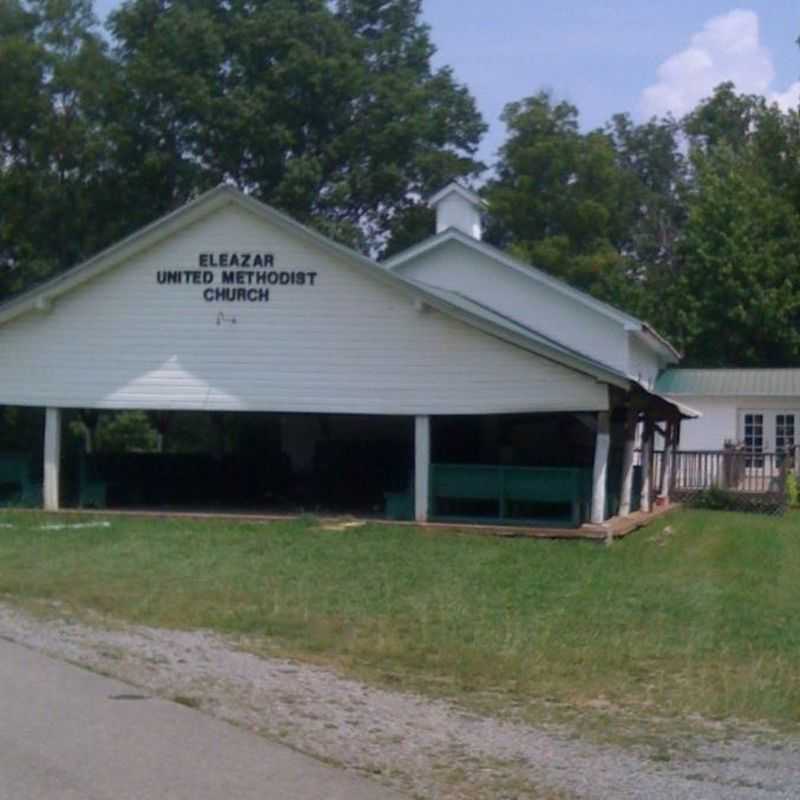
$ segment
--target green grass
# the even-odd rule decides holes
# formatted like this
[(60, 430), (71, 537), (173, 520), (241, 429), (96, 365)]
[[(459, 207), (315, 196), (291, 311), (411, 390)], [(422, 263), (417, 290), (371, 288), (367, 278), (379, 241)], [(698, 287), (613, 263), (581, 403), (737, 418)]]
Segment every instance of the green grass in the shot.
[(204, 628), (250, 636), (249, 642), (269, 651), (334, 665), (359, 676), (448, 695), (490, 697), (499, 709), (552, 704), (602, 716), (631, 712), (670, 717), (700, 714), (707, 718), (764, 721), (783, 726), (800, 723), (800, 515), (780, 519), (700, 511), (673, 514), (610, 548), (595, 543), (518, 540), (423, 532), (413, 528), (372, 525), (340, 532), (323, 531), (313, 519), (269, 524), (113, 518), (109, 529), (41, 530), (42, 523), (78, 521), (33, 514), (2, 514), (0, 532), (0, 592), (20, 602), (58, 600), (74, 611), (92, 610), (137, 623), (183, 629)]

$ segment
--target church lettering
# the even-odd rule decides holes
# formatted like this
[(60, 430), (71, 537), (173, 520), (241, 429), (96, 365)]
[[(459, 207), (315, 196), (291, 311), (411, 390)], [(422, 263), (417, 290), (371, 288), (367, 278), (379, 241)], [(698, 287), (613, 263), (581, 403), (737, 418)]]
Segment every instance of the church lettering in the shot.
[(274, 254), (242, 251), (203, 252), (198, 255), (198, 265), (202, 268), (212, 268), (216, 267), (225, 268), (232, 267), (255, 268), (270, 268), (274, 266), (275, 262)]
[(241, 251), (200, 252), (197, 256), (197, 269), (157, 269), (156, 274), (157, 284), (164, 286), (203, 286), (202, 297), (206, 303), (227, 302), (267, 303), (271, 300), (270, 287), (315, 287), (319, 272), (297, 269), (276, 269), (276, 259), (273, 253)]

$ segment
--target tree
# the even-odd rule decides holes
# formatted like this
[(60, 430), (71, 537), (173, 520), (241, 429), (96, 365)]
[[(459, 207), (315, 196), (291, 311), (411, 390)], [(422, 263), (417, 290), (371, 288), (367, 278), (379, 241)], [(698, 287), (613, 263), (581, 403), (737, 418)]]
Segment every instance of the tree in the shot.
[(466, 88), (457, 84), (448, 68), (433, 72), (429, 62), (434, 51), (426, 27), (420, 23), (419, 0), (268, 0), (255, 4), (246, 0), (131, 0), (112, 15), (110, 24), (125, 77), (125, 95), (119, 104), (128, 110), (116, 133), (123, 162), (137, 170), (135, 183), (160, 204), (177, 205), (202, 188), (225, 179), (340, 240), (379, 252), (403, 215), (413, 212), (422, 197), (448, 179), (475, 175), (481, 166), (472, 158), (485, 127)]
[(723, 143), (697, 162), (696, 185), (689, 202), (688, 218), (680, 248), (683, 263), (680, 276), (663, 301), (665, 327), (687, 351), (687, 364), (707, 366), (783, 366), (800, 364), (800, 219), (790, 200), (772, 185), (767, 168), (753, 149), (740, 153)]
[(447, 68), (433, 70), (429, 30), (420, 20), (420, 0), (128, 0), (109, 17), (108, 40), (100, 34), (89, 0), (2, 0), (0, 8), (0, 300), (78, 262), (225, 180), (333, 237), (376, 254), (419, 235), (427, 214), (421, 200), (452, 178), (471, 178), (483, 168), (473, 157), (485, 127), (470, 95)]
[(547, 92), (507, 105), (502, 117), (509, 131), (508, 139), (501, 149), (496, 178), (488, 184), (486, 191), (491, 217), (487, 238), (500, 246), (508, 248), (519, 257), (588, 290), (602, 292), (602, 286), (611, 274), (625, 269), (624, 244), (628, 237), (632, 218), (630, 196), (637, 186), (630, 175), (620, 168), (611, 137), (603, 131), (579, 132), (577, 108), (565, 102), (555, 102)]
[(99, 197), (107, 159), (107, 145), (99, 119), (99, 107), (110, 70), (105, 45), (98, 33), (89, 0), (6, 0), (0, 7), (0, 128), (0, 297), (68, 266), (109, 240), (103, 229), (103, 205)]
[(617, 114), (605, 128), (612, 140), (620, 169), (624, 171), (632, 183), (629, 199), (629, 228), (621, 249), (634, 263), (635, 276), (650, 283), (674, 277), (676, 269), (675, 247), (685, 220), (685, 196), (689, 179), (687, 161), (681, 150), (679, 123), (670, 117), (654, 119), (636, 126), (628, 114)]

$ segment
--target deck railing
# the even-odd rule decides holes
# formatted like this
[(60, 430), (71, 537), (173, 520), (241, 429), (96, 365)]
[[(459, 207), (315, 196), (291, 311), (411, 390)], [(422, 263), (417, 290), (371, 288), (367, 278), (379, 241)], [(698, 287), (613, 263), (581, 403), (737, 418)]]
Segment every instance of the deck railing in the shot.
[(780, 452), (764, 452), (738, 448), (730, 448), (720, 451), (682, 451), (675, 454), (671, 477), (670, 496), (677, 500), (690, 504), (708, 502), (710, 490), (717, 490), (716, 500), (724, 499), (726, 507), (769, 513), (784, 513), (787, 504), (786, 481), (788, 472), (795, 469), (800, 459), (800, 450), (794, 448)]
[(676, 492), (704, 490), (715, 488), (737, 492), (761, 494), (783, 492), (785, 485), (786, 472), (793, 460), (791, 454), (771, 452), (750, 452), (743, 450), (727, 450), (723, 451), (683, 451), (677, 453), (673, 473), (672, 490)]

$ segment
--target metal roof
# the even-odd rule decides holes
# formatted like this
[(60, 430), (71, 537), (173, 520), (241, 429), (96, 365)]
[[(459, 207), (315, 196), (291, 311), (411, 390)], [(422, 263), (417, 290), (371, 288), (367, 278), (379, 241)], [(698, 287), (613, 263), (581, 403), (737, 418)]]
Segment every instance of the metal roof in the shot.
[(741, 396), (800, 397), (800, 368), (686, 369), (667, 369), (660, 375), (656, 383), (656, 391), (665, 395), (706, 396)]

